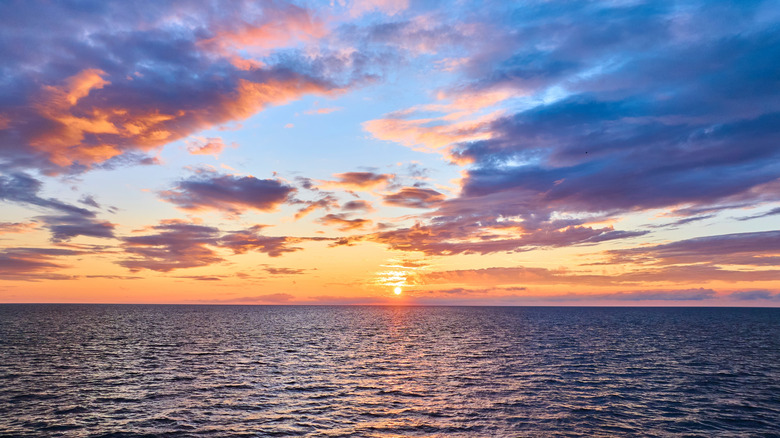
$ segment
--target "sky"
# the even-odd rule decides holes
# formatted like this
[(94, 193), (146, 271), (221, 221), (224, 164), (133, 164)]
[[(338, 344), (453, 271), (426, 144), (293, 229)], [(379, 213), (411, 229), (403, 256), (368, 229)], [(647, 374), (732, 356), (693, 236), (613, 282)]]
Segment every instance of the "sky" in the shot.
[(0, 4), (0, 302), (254, 304), (780, 306), (780, 4), (774, 1), (439, 1), (385, 0), (304, 2), (248, 1), (19, 1)]

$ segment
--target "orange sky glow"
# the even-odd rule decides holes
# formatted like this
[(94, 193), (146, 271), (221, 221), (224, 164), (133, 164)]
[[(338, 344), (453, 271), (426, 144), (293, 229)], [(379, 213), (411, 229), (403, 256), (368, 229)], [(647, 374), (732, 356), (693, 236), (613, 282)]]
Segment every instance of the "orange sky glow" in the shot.
[(271, 3), (216, 11), (194, 1), (142, 12), (133, 2), (108, 4), (105, 10), (67, 10), (39, 16), (19, 13), (18, 25), (33, 32), (0, 31), (4, 62), (0, 105), (0, 302), (250, 304), (726, 306), (780, 306), (780, 115), (780, 93), (770, 59), (780, 45), (770, 23), (748, 13), (728, 26), (714, 26), (702, 11), (672, 9), (646, 15), (606, 1), (557, 15), (528, 7), (509, 14), (496, 4), (482, 9), (467, 2), (451, 8), (400, 0), (354, 3)]

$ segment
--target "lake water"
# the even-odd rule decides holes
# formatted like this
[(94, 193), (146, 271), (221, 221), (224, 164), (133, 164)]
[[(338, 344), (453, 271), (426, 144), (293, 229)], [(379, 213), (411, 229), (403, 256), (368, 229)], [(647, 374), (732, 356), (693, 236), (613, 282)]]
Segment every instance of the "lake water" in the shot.
[(780, 309), (660, 308), (387, 307), (86, 305), (0, 305), (0, 436), (98, 436), (111, 437), (154, 436), (469, 437), (566, 436), (780, 436)]

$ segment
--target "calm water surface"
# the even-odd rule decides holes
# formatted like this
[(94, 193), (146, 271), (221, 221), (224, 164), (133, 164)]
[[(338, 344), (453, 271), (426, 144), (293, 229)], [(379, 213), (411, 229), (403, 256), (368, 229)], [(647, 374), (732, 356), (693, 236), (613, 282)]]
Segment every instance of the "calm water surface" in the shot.
[(558, 436), (780, 436), (780, 309), (361, 307), (83, 305), (0, 305), (0, 436), (142, 436), (479, 437)]

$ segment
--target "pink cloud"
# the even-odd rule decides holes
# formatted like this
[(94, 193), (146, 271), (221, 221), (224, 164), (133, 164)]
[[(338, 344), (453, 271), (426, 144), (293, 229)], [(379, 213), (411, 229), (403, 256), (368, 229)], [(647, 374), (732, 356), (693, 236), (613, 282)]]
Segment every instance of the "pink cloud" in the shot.
[[(197, 138), (193, 141), (190, 141), (187, 148), (190, 154), (195, 155), (213, 155), (216, 159), (226, 146), (221, 138), (217, 137), (210, 137), (208, 138)], [(237, 147), (234, 142), (230, 147)]]
[(0, 235), (5, 234), (11, 234), (24, 233), (31, 232), (39, 228), (37, 222), (0, 222)]
[(334, 181), (324, 181), (319, 186), (324, 188), (337, 187), (358, 190), (363, 190), (370, 189), (389, 184), (396, 175), (390, 174), (380, 174), (372, 172), (347, 172), (333, 175), (338, 179)]
[(336, 227), (340, 231), (349, 231), (365, 229), (372, 224), (371, 220), (359, 218), (353, 219), (349, 219), (346, 214), (342, 213), (337, 214), (328, 214), (317, 220), (322, 224)]

